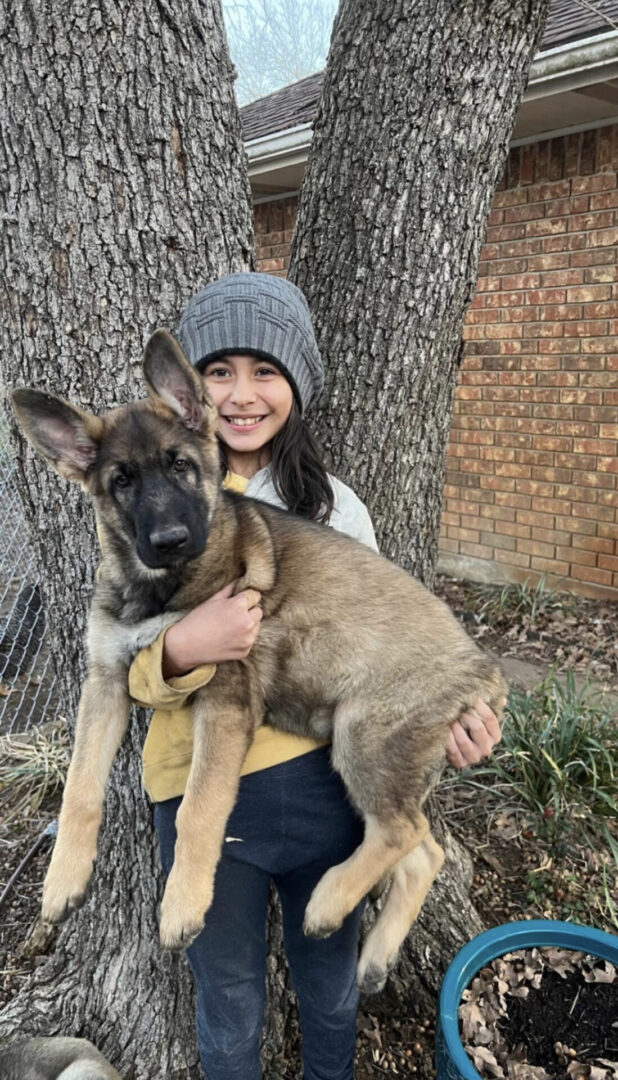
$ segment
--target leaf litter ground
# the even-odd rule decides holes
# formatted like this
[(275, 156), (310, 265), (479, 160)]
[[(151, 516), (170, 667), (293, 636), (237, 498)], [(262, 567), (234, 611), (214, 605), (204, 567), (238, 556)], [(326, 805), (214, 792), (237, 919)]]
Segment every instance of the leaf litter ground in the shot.
[[(475, 859), (471, 896), (487, 927), (518, 918), (573, 918), (616, 931), (595, 908), (596, 890), (593, 886), (599, 872), (599, 853), (583, 848), (571, 851), (569, 868), (558, 872), (543, 840), (510, 814), (499, 814), (475, 792), (459, 790), (456, 801), (451, 788), (441, 799), (444, 816)], [(435, 590), (447, 602), (482, 648), (549, 667), (553, 664), (598, 678), (611, 690), (618, 689), (618, 604), (580, 599), (574, 612), (565, 598), (563, 615), (550, 616), (550, 607), (533, 623), (522, 615), (477, 616), (480, 605), (478, 586), (441, 576)], [(385, 1076), (416, 1076), (433, 1080), (434, 1016), (424, 1017), (383, 1008), (379, 998), (365, 1000), (359, 1013), (355, 1080), (373, 1080)], [(0, 1007), (17, 994), (53, 945), (53, 935), (42, 932), (38, 919), (42, 883), (49, 857), (49, 842), (44, 843), (10, 892), (0, 916)], [(49, 799), (35, 814), (10, 825), (0, 821), (0, 891), (59, 808), (57, 799)], [(266, 1080), (296, 1080), (298, 1073), (297, 1047), (288, 1047), (278, 1070)], [(538, 1080), (532, 1073), (508, 1080)], [(592, 1073), (589, 1080), (603, 1080)]]

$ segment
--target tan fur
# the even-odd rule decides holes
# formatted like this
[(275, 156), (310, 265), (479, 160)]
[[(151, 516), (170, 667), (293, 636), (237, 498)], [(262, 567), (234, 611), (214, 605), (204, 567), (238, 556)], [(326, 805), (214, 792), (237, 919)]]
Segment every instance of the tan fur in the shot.
[[(246, 661), (220, 664), (212, 681), (193, 697), (195, 744), (187, 790), (178, 815), (175, 860), (162, 904), (161, 939), (168, 948), (186, 946), (199, 931), (209, 905), (226, 822), (235, 800), (240, 768), (253, 732), (263, 719), (284, 730), (320, 738), (332, 734), (332, 760), (366, 826), (365, 840), (349, 860), (328, 872), (316, 888), (306, 911), (305, 931), (325, 937), (381, 879), (392, 875), (390, 892), (360, 960), (361, 986), (378, 989), (443, 860), (442, 851), (430, 836), (421, 806), (442, 764), (450, 724), (480, 696), (497, 712), (506, 687), (498, 668), (479, 651), (443, 603), (402, 570), (346, 536), (252, 500), (221, 493), (213, 412), (198, 378), (161, 331), (146, 346), (146, 377), (165, 398), (139, 402), (102, 418), (98, 461), (80, 480), (94, 500), (105, 548), (92, 609), (90, 637), (91, 672), (84, 689), (56, 849), (45, 885), (44, 915), (55, 921), (82, 900), (93, 860), (105, 781), (126, 722), (126, 670), (132, 656), (169, 621), (208, 598), (230, 581), (261, 591), (264, 616), (259, 635)], [(145, 475), (161, 445), (199, 463), (200, 487), (209, 531), (205, 551), (186, 565), (171, 595), (156, 609), (156, 591), (166, 584), (165, 571), (147, 568), (132, 547), (117, 502), (109, 493), (110, 471), (120, 460)], [(20, 416), (31, 439), (52, 459), (38, 413), (34, 420), (20, 397)], [(101, 691), (111, 683), (121, 686), (113, 703)], [(168, 404), (176, 394), (179, 408)]]
[(0, 1075), (3, 1080), (122, 1080), (120, 1075), (88, 1040), (80, 1038), (58, 1037), (34, 1037), (20, 1040), (0, 1048)]

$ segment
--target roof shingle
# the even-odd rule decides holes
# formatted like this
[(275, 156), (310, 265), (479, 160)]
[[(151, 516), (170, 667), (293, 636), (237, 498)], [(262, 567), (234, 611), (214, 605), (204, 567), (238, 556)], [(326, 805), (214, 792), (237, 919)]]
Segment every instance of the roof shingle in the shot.
[[(246, 141), (278, 133), (312, 121), (315, 115), (323, 81), (323, 72), (319, 72), (280, 89), (243, 107), (241, 113), (244, 135)], [(618, 27), (618, 0), (552, 0), (547, 25), (541, 45), (540, 52), (575, 41), (588, 39)]]

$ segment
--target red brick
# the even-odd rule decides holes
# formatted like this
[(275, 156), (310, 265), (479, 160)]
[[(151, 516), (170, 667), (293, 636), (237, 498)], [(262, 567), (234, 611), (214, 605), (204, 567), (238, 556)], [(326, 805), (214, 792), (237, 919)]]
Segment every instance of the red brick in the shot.
[(599, 566), (600, 568), (614, 571), (618, 571), (618, 557), (603, 555), (599, 555)]
[(618, 281), (618, 267), (615, 265), (608, 265), (604, 266), (594, 266), (589, 268), (584, 271), (584, 280), (586, 284), (604, 283)]
[[(496, 504), (506, 506), (513, 507), (519, 511), (526, 511), (530, 509), (532, 501), (530, 497), (510, 490), (506, 491), (496, 490), (495, 497)], [(519, 521), (519, 513), (516, 516)]]
[(484, 276), (486, 277), (479, 277), (477, 284), (477, 292), (491, 292), (499, 290), (501, 286), (501, 279), (498, 277)]
[(524, 223), (515, 225), (488, 227), (486, 234), (486, 244), (493, 245), (517, 239), (524, 239), (526, 235), (526, 227)]
[(513, 307), (511, 308), (503, 309), (502, 316), (503, 321), (508, 323), (527, 322), (538, 321), (540, 312), (544, 310), (543, 308), (533, 307)]
[(527, 325), (527, 335), (533, 338), (537, 337), (542, 338), (561, 338), (564, 334), (564, 324), (561, 322), (549, 322), (544, 322), (532, 323)]
[(616, 188), (616, 172), (609, 172), (587, 177), (574, 178), (571, 182), (573, 194), (592, 193), (611, 190)]
[(567, 294), (566, 298), (569, 303), (586, 303), (607, 300), (611, 299), (611, 288), (607, 285), (594, 285), (592, 286), (572, 287), (567, 289)]
[(538, 202), (567, 197), (571, 192), (571, 186), (569, 180), (562, 180), (556, 183), (542, 183), (529, 187), (527, 193), (529, 202)]
[(590, 196), (590, 209), (596, 211), (611, 208), (618, 207), (618, 190), (603, 192), (599, 194), (594, 194)]
[(615, 544), (614, 540), (591, 536), (573, 535), (573, 547), (608, 554), (612, 554), (615, 548)]
[(576, 251), (586, 247), (587, 237), (591, 234), (581, 233), (548, 236), (543, 239), (542, 243), (544, 252)]
[(496, 551), (494, 556), (496, 561), (519, 568), (530, 568), (530, 557), (522, 553), (519, 553), (515, 551), (511, 552)]
[[(605, 336), (608, 332), (608, 325), (607, 321), (591, 320), (578, 320), (565, 325), (565, 336), (574, 336), (580, 338), (588, 336)], [(599, 306), (601, 305), (583, 305), (584, 307)]]
[[(518, 206), (508, 208), (503, 211), (495, 211), (504, 214), (503, 220), (507, 224), (531, 220), (539, 217), (539, 211), (538, 207), (524, 204)], [(499, 222), (495, 222), (495, 224), (499, 224)], [(490, 222), (492, 225), (494, 222)]]
[(539, 352), (546, 354), (560, 354), (575, 353), (579, 352), (579, 340), (575, 338), (566, 338), (562, 339), (544, 339), (539, 341)]
[(585, 582), (611, 586), (612, 582), (612, 574), (608, 571), (592, 568), (572, 566), (570, 576), (575, 580)]
[(571, 533), (584, 534), (594, 536), (596, 530), (594, 522), (578, 519), (569, 515), (557, 515), (555, 521), (555, 525), (557, 529)]
[(459, 546), (461, 554), (481, 559), (490, 560), (493, 555), (493, 550), (491, 547), (484, 545), (465, 542), (461, 542)]
[(516, 550), (516, 542), (515, 538), (499, 533), (495, 530), (490, 532), (481, 532), (481, 541), (487, 544), (492, 544), (493, 548), (506, 550), (511, 552)]
[(583, 311), (584, 319), (595, 319), (612, 318), (614, 319), (618, 317), (618, 301), (614, 300), (613, 301), (597, 302), (583, 305)]
[(528, 222), (525, 226), (525, 237), (550, 236), (558, 234), (566, 234), (569, 226), (569, 219), (566, 217), (552, 217)]
[(496, 292), (487, 297), (487, 308), (502, 308), (512, 306), (519, 306), (524, 303), (525, 297), (529, 302), (529, 299), (523, 291), (519, 290), (520, 291)]
[[(568, 228), (570, 232), (588, 231), (595, 230), (604, 230), (614, 224), (614, 213), (610, 210), (593, 213), (575, 214), (568, 217)], [(596, 244), (589, 246), (600, 246)]]
[(581, 319), (582, 313), (582, 305), (576, 304), (548, 304), (540, 309), (540, 317), (541, 321), (545, 321)]
[(537, 255), (531, 256), (528, 260), (528, 271), (566, 271), (569, 266), (570, 257), (568, 252), (557, 252), (559, 253)]
[(614, 249), (602, 248), (585, 251), (582, 250), (573, 252), (570, 257), (571, 265), (575, 267), (584, 267), (610, 264), (616, 262), (616, 253)]
[[(563, 269), (547, 272), (542, 275), (542, 287), (547, 288), (563, 286), (571, 286), (583, 283), (585, 271), (576, 269)], [(554, 258), (554, 256), (547, 256), (543, 258)]]
[(559, 575), (563, 577), (567, 575), (569, 568), (569, 564), (552, 559), (548, 559), (532, 556), (530, 562), (531, 568), (538, 570), (544, 573), (550, 573)]
[(498, 208), (505, 207), (509, 207), (526, 203), (527, 199), (527, 191), (517, 188), (502, 192), (498, 192), (494, 197), (493, 202), (493, 207)]
[(517, 543), (517, 550), (529, 555), (543, 557), (551, 559), (555, 556), (555, 546), (534, 540), (519, 539)]
[(541, 283), (541, 279), (540, 274), (528, 273), (508, 273), (502, 279), (502, 286), (503, 290), (533, 289), (539, 287)]
[(556, 550), (556, 558), (564, 559), (576, 565), (583, 566), (595, 566), (597, 561), (596, 554), (573, 548), (571, 545), (566, 546), (558, 546)]

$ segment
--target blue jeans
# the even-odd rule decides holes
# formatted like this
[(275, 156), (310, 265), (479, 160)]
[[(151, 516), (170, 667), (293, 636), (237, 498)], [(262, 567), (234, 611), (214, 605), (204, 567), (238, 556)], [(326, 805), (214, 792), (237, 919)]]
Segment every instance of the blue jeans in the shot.
[[(331, 768), (328, 747), (241, 778), (238, 798), (226, 829), (226, 840), (216, 875), (213, 903), (206, 916), (204, 929), (187, 951), (197, 990), (197, 1033), (200, 1056), (207, 1080), (261, 1080), (260, 1044), (265, 1002), (266, 919), (270, 879), (274, 881), (281, 900), (285, 948), (299, 1005), (305, 1080), (352, 1080), (358, 995), (355, 980), (362, 903), (345, 921), (341, 929), (325, 941), (307, 938), (302, 929), (304, 910), (315, 885), (328, 868), (346, 859), (363, 839), (363, 823), (348, 802), (341, 779)], [(175, 820), (179, 797), (155, 805), (155, 824), (159, 838), (162, 864), (166, 875), (171, 868), (176, 835)]]

